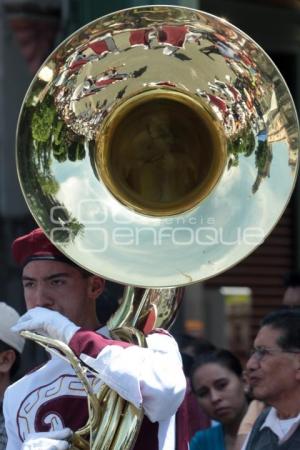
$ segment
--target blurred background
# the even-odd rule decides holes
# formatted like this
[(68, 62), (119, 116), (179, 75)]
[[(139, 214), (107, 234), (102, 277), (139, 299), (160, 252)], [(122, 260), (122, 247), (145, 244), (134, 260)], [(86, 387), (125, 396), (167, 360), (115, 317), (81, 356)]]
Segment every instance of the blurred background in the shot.
[[(32, 229), (35, 225), (21, 193), (15, 166), (15, 134), (19, 110), (26, 91), (36, 71), (53, 49), (69, 34), (90, 21), (113, 11), (134, 6), (165, 4), (161, 2), (145, 1), (51, 0), (0, 0), (0, 237), (0, 299), (11, 303), (20, 313), (24, 312), (20, 275), (11, 257), (10, 246), (14, 238)], [(177, 335), (182, 333), (198, 337), (205, 337), (215, 344), (225, 346), (244, 359), (262, 316), (281, 305), (284, 288), (283, 278), (286, 273), (300, 269), (300, 212), (299, 203), (300, 193), (298, 184), (282, 218), (269, 237), (253, 254), (230, 270), (210, 280), (186, 288), (184, 302), (172, 331)], [(300, 0), (180, 0), (164, 3), (195, 8), (223, 17), (251, 36), (271, 57), (282, 73), (289, 87), (298, 110), (300, 106)], [(106, 304), (107, 316), (122, 294), (123, 287), (110, 282), (101, 302)], [(32, 363), (36, 357), (35, 351), (31, 347), (26, 354)]]

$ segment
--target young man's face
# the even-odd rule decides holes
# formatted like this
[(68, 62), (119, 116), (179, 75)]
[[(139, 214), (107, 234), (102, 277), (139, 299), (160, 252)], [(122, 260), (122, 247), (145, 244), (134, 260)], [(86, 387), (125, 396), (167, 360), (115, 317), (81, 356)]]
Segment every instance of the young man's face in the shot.
[(70, 264), (58, 261), (42, 260), (38, 260), (30, 262), (24, 267), (22, 277), (26, 307), (29, 309), (39, 306), (51, 309), (59, 312), (78, 325), (84, 327), (91, 326), (91, 322), (95, 321), (94, 315), (95, 307), (94, 302), (97, 296), (100, 295), (104, 287), (104, 280), (96, 276), (86, 276), (78, 269)]

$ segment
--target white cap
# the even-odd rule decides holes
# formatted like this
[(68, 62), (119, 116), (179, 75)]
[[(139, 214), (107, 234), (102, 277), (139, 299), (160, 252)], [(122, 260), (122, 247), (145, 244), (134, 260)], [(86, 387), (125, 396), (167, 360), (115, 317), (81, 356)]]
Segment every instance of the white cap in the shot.
[(22, 353), (25, 343), (25, 339), (17, 333), (13, 332), (11, 329), (12, 326), (16, 324), (20, 316), (15, 309), (8, 305), (4, 302), (0, 302), (0, 340), (17, 350), (20, 353)]

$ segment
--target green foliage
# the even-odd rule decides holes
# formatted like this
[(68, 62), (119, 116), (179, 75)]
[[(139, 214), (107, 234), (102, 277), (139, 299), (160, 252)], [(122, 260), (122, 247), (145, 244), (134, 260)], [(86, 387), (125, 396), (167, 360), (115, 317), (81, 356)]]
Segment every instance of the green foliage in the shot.
[(37, 178), (39, 182), (39, 183), (42, 187), (44, 195), (53, 196), (58, 193), (59, 187), (59, 183), (50, 175), (44, 175), (38, 174)]
[(53, 129), (53, 143), (57, 146), (62, 143), (63, 136), (62, 132), (64, 128), (64, 124), (63, 121), (59, 120), (58, 120)]
[(39, 142), (46, 142), (49, 140), (52, 130), (53, 123), (56, 115), (56, 112), (54, 106), (50, 105), (46, 103), (40, 103), (33, 114), (31, 123), (32, 135), (33, 139)]
[(57, 113), (53, 98), (49, 93), (43, 101), (34, 108), (31, 120), (31, 129), (33, 142), (36, 149), (38, 165), (46, 165), (48, 169), (50, 169), (51, 157), (51, 151), (54, 158), (59, 162), (64, 162), (68, 159), (71, 161), (81, 160), (85, 158), (85, 151), (83, 143), (83, 139), (73, 133), (71, 129), (60, 119)]
[(231, 166), (238, 166), (239, 160), (239, 155), (243, 155), (248, 158), (253, 152), (255, 148), (255, 138), (253, 132), (250, 127), (246, 127), (238, 135), (231, 139), (228, 143), (228, 151), (233, 157)]
[(271, 153), (269, 151), (268, 145), (267, 141), (259, 141), (257, 149), (255, 153), (255, 164), (258, 169), (259, 172), (263, 172), (265, 170), (267, 161), (271, 157)]

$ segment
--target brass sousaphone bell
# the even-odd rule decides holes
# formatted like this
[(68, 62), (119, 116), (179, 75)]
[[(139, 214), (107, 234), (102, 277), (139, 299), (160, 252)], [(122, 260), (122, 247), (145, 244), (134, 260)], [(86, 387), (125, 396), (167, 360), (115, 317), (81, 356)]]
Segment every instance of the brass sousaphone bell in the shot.
[[(151, 318), (152, 326), (169, 326), (179, 303), (179, 293), (174, 289), (217, 275), (242, 260), (263, 242), (283, 213), (295, 184), (298, 163), (299, 131), (294, 104), (281, 74), (263, 50), (250, 38), (225, 20), (203, 12), (182, 7), (146, 6), (116, 12), (96, 20), (71, 35), (50, 55), (33, 80), (24, 101), (19, 119), (17, 142), (17, 165), (21, 186), (30, 211), (53, 243), (69, 258), (87, 270), (128, 286), (120, 309), (108, 324), (117, 337), (128, 338), (143, 345), (142, 331)], [(127, 434), (117, 420), (112, 423), (114, 433), (106, 427), (107, 440), (92, 430), (88, 444), (78, 432), (76, 448), (111, 449), (131, 449), (142, 417), (138, 414)], [(121, 416), (127, 406), (123, 401), (119, 411)], [(99, 402), (109, 403), (105, 396), (101, 394)], [(71, 357), (71, 363), (77, 367), (78, 362)], [(39, 341), (44, 338), (26, 335)], [(96, 428), (102, 427), (96, 418)]]

